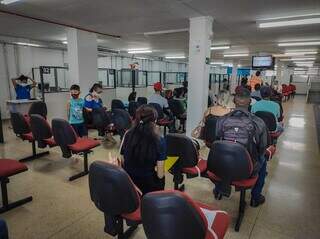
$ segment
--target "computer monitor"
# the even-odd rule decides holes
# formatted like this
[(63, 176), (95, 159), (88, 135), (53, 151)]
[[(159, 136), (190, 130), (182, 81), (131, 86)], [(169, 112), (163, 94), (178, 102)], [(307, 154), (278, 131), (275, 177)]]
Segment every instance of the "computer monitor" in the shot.
[(252, 59), (252, 69), (274, 69), (275, 62), (275, 58), (270, 55), (271, 56), (253, 56)]

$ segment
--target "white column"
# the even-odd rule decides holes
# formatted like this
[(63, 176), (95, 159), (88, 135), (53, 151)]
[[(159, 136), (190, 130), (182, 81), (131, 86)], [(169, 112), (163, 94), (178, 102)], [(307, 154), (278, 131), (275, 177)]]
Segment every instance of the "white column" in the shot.
[(210, 49), (212, 34), (212, 29), (213, 17), (201, 17), (190, 18), (189, 57), (188, 82), (188, 100), (187, 119), (187, 123), (186, 127), (187, 135), (190, 136), (192, 131), (197, 125), (200, 121), (203, 116), (204, 111), (207, 109), (208, 96), (209, 78), (209, 66), (206, 62), (206, 58), (210, 59)]
[(237, 77), (238, 67), (239, 62), (240, 61), (236, 60), (234, 61), (233, 62), (232, 73), (230, 87), (230, 91), (232, 94), (235, 93), (235, 90), (237, 86), (237, 81), (238, 75)]
[(283, 67), (281, 62), (279, 61), (277, 61), (276, 77), (276, 79), (279, 83), (280, 85), (282, 81), (282, 67)]
[(79, 84), (83, 95), (87, 93), (93, 84), (98, 81), (97, 62), (97, 39), (96, 34), (70, 28), (67, 32), (68, 50), (68, 54), (69, 76), (70, 84)]

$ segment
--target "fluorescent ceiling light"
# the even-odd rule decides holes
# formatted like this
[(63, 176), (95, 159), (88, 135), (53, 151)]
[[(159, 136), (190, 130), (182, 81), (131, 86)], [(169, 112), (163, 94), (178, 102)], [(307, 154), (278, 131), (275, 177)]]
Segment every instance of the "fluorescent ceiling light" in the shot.
[(212, 65), (222, 65), (225, 63), (222, 61), (214, 61), (209, 63)]
[(282, 20), (266, 22), (260, 23), (258, 24), (259, 28), (268, 28), (277, 27), (292, 26), (305, 25), (316, 24), (320, 24), (320, 17), (316, 17), (314, 18), (296, 19), (286, 20)]
[(68, 42), (66, 41), (62, 41), (63, 44), (68, 44)]
[(292, 59), (288, 58), (284, 58), (286, 59), (280, 59), (280, 61), (284, 62), (288, 61), (292, 61)]
[(25, 46), (37, 47), (41, 47), (41, 45), (37, 44), (30, 43), (20, 42), (14, 42), (14, 44)]
[(184, 59), (187, 57), (183, 56), (167, 56), (164, 58), (169, 59)]
[(224, 45), (226, 46), (213, 46), (209, 48), (212, 50), (219, 50), (230, 49), (230, 46), (228, 45)]
[(315, 62), (313, 61), (294, 61), (295, 64), (312, 64)]
[(0, 1), (0, 3), (6, 5), (20, 1), (21, 0), (4, 0)]
[(320, 41), (310, 41), (306, 42), (292, 42), (280, 43), (277, 45), (281, 47), (282, 46), (309, 46), (320, 45)]
[(177, 29), (167, 30), (159, 31), (145, 32), (144, 35), (153, 35), (168, 34), (175, 33), (184, 32), (188, 32), (189, 30), (189, 28), (184, 28), (182, 29)]
[(250, 55), (247, 53), (240, 53), (238, 54), (224, 54), (224, 57), (245, 57)]
[(311, 51), (309, 52), (285, 52), (284, 55), (287, 56), (297, 56), (302, 55), (300, 56), (309, 55), (313, 55), (319, 53), (316, 51)]
[(142, 57), (134, 57), (137, 59), (144, 60), (148, 60), (150, 58)]
[(139, 54), (148, 53), (152, 53), (152, 51), (150, 50), (129, 50), (128, 53), (131, 54)]
[(306, 57), (304, 58), (291, 58), (292, 61), (305, 61), (312, 60), (316, 60), (316, 57)]
[(233, 64), (231, 63), (227, 63), (222, 65), (224, 67), (233, 67)]

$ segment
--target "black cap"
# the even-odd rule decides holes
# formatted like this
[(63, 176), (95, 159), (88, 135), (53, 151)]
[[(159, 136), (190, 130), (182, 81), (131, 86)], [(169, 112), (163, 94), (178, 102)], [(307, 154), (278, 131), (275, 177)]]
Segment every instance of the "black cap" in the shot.
[(271, 88), (267, 86), (262, 86), (260, 89), (260, 93), (262, 98), (266, 98), (271, 96)]

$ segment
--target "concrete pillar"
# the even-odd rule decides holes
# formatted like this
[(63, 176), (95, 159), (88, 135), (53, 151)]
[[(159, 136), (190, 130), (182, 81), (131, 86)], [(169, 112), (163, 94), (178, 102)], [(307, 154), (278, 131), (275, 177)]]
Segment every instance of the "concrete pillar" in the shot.
[(97, 62), (98, 55), (97, 54), (97, 39), (96, 34), (70, 28), (67, 32), (68, 50), (68, 54), (69, 76), (70, 84), (79, 84), (83, 95), (85, 95), (93, 84), (98, 81)]
[(279, 61), (277, 62), (276, 75), (276, 79), (281, 85), (282, 77), (283, 64)]
[(186, 132), (189, 137), (193, 129), (195, 128), (202, 118), (204, 112), (207, 108), (208, 97), (209, 77), (210, 50), (212, 35), (212, 29), (213, 17), (204, 16), (200, 17), (190, 18), (190, 24), (189, 51), (189, 58), (188, 81), (188, 100), (187, 119)]

